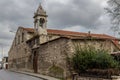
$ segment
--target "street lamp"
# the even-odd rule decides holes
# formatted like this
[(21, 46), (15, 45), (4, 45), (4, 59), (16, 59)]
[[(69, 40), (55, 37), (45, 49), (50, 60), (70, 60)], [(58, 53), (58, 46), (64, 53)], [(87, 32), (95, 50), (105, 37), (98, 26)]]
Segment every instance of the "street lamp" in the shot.
[(8, 32), (14, 33), (16, 32), (11, 30)]

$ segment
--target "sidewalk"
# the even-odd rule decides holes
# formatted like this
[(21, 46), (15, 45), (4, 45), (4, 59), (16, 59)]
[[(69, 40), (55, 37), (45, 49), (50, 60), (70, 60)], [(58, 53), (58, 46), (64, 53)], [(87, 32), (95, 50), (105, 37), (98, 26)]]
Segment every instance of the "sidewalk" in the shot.
[(57, 79), (49, 76), (38, 74), (28, 72), (18, 71), (10, 70), (8, 71), (13, 71), (14, 72), (23, 74), (31, 76), (40, 78), (44, 80), (59, 80), (61, 79)]

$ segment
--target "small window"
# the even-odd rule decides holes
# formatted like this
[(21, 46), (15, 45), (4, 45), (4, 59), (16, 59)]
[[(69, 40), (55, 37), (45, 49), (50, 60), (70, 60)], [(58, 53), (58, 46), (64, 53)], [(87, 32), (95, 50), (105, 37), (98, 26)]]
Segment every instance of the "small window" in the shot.
[(37, 39), (35, 39), (35, 44), (37, 44)]
[(52, 37), (52, 35), (50, 35), (49, 38), (50, 40)]
[(20, 44), (20, 34), (18, 37), (18, 44)]
[(22, 42), (24, 42), (24, 33), (22, 33)]
[(27, 49), (23, 49), (25, 50), (25, 55), (27, 53)]
[(39, 38), (36, 38), (35, 40), (35, 44), (39, 44)]

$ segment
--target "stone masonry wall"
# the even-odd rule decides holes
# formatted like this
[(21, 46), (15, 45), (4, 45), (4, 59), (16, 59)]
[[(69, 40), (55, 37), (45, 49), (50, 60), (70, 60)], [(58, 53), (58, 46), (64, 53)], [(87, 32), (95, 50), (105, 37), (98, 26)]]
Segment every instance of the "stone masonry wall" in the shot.
[(112, 80), (110, 79), (99, 78), (91, 77), (86, 77), (80, 76), (76, 79), (79, 80)]
[(76, 76), (75, 80), (120, 80), (120, 76), (111, 76), (111, 79), (102, 78), (94, 77), (90, 77), (80, 76)]
[[(29, 37), (29, 33), (28, 33), (22, 29), (20, 27), (17, 32), (14, 40), (10, 50), (8, 54), (9, 56), (8, 60), (9, 68), (10, 69), (22, 69), (20, 70), (25, 69), (26, 70), (27, 69), (32, 70), (32, 64), (30, 63), (31, 59), (30, 61), (31, 55), (31, 50), (27, 44), (26, 45), (26, 40), (27, 40), (32, 36), (30, 35)], [(23, 36), (24, 40), (25, 41), (22, 41), (22, 37), (21, 33), (24, 33), (24, 38)], [(19, 43), (18, 44), (18, 39), (19, 39)], [(19, 35), (19, 38), (18, 37)]]
[[(63, 77), (64, 75), (64, 79), (65, 78), (71, 75), (70, 70), (69, 72), (69, 68), (72, 67), (68, 65), (70, 64), (67, 63), (67, 57), (71, 58), (73, 56), (74, 52), (74, 44), (80, 44), (82, 47), (86, 45), (91, 45), (98, 49), (104, 49), (109, 51), (111, 53), (114, 49), (118, 50), (117, 49), (113, 44), (111, 41), (101, 40), (93, 40), (95, 41), (87, 40), (88, 41), (82, 40), (74, 40), (63, 38), (59, 38), (61, 39), (58, 39), (54, 41), (52, 41), (48, 43), (42, 44), (39, 49), (39, 60), (38, 64), (39, 64), (38, 66), (39, 70), (38, 72), (42, 74), (50, 75), (56, 77)], [(54, 70), (57, 70), (58, 68), (58, 72), (59, 70), (63, 71), (63, 75), (62, 72), (59, 72), (58, 73)]]
[(68, 54), (69, 50), (68, 43), (68, 39), (60, 38), (62, 39), (58, 39), (54, 41), (48, 42), (50, 43), (43, 44), (40, 46), (39, 51), (39, 60), (38, 65), (39, 63), (38, 67), (39, 69), (39, 73), (44, 74), (50, 75), (56, 77), (64, 77), (62, 76), (66, 77), (67, 73), (68, 68), (67, 70), (66, 58), (66, 54)]
[(79, 44), (81, 47), (89, 45), (95, 47), (97, 49), (102, 49), (107, 50), (110, 54), (112, 52), (119, 51), (119, 49), (109, 40), (87, 40), (81, 39), (83, 40), (73, 40), (73, 46), (77, 44)]

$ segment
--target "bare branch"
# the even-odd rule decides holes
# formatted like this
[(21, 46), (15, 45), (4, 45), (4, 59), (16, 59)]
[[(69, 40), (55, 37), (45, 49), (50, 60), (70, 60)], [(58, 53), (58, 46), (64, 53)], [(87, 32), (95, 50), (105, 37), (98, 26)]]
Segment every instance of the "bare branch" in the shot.
[(120, 2), (116, 0), (109, 0), (108, 3), (109, 7), (105, 8), (105, 9), (111, 18), (111, 22), (113, 26), (112, 27), (113, 32), (114, 31), (118, 31), (119, 30), (120, 20)]

